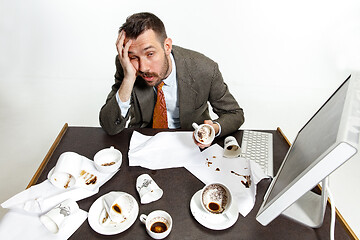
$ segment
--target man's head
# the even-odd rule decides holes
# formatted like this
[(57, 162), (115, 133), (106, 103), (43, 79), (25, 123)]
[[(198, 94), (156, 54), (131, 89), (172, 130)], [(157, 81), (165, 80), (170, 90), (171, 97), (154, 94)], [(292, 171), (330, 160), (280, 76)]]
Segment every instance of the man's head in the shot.
[(171, 73), (172, 68), (171, 64), (170, 55), (172, 48), (172, 41), (166, 34), (164, 25), (161, 20), (151, 13), (139, 13), (129, 16), (126, 21), (119, 30), (125, 32), (126, 38), (124, 44), (131, 40), (131, 44), (128, 51), (128, 54), (130, 61), (136, 70), (138, 75), (142, 77), (149, 86), (156, 86)]
[(125, 23), (120, 27), (119, 32), (119, 33), (123, 30), (124, 30), (128, 39), (136, 39), (139, 35), (143, 33), (147, 30), (153, 30), (156, 34), (160, 43), (164, 43), (167, 37), (165, 27), (163, 23), (158, 17), (151, 13), (145, 12), (141, 12), (143, 13), (137, 13), (132, 15), (127, 18)]

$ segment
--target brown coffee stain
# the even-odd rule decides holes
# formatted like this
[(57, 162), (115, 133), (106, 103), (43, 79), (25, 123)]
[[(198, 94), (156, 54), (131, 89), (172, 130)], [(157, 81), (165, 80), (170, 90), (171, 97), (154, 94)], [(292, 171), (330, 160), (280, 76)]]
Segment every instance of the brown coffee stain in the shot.
[(72, 176), (69, 174), (68, 175), (68, 179), (65, 185), (64, 186), (64, 187), (66, 190), (69, 186), (71, 179)]
[(245, 182), (244, 180), (241, 180), (241, 183), (247, 188), (249, 188), (251, 185), (251, 179), (250, 175), (242, 175), (233, 171), (231, 171), (231, 173), (237, 176), (245, 178)]
[(87, 172), (84, 170), (82, 170), (80, 174), (80, 176), (83, 176), (84, 181), (85, 179), (85, 184), (88, 185), (92, 184), (96, 184), (97, 180), (97, 176), (96, 176), (93, 174), (91, 174)]
[(120, 214), (121, 214), (121, 208), (120, 207), (117, 203), (112, 206), (112, 207), (114, 211)]
[(102, 220), (103, 225), (107, 220), (109, 218), (109, 214), (106, 212), (105, 211), (105, 216)]
[(87, 184), (85, 185), (96, 184), (97, 180), (97, 177), (92, 174), (91, 175), (91, 176), (87, 179), (85, 183)]
[(101, 164), (101, 166), (110, 166), (115, 164), (114, 160), (113, 162)]

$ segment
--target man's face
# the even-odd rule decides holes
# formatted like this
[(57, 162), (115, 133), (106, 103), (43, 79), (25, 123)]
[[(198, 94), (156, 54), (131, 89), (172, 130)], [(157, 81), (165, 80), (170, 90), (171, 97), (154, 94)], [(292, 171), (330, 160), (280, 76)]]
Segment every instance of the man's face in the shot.
[[(133, 38), (130, 46), (128, 55), (132, 64), (137, 71), (137, 74), (143, 78), (149, 86), (156, 86), (171, 73), (171, 66), (170, 55), (172, 47), (171, 39), (167, 38), (164, 43), (161, 43), (153, 30), (146, 30), (134, 40)], [(127, 42), (128, 38), (124, 41)]]

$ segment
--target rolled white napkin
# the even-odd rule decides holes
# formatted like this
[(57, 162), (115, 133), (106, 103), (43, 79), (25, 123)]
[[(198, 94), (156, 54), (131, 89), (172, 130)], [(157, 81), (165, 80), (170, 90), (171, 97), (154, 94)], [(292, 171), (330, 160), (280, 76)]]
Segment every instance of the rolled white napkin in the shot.
[(62, 226), (58, 233), (55, 234), (50, 232), (40, 221), (39, 215), (35, 214), (24, 214), (15, 210), (10, 211), (1, 219), (0, 224), (0, 239), (13, 240), (23, 239), (32, 240), (64, 240), (69, 238), (82, 224), (86, 220), (87, 216), (87, 212), (83, 210), (79, 209), (76, 213), (72, 214), (62, 225)]

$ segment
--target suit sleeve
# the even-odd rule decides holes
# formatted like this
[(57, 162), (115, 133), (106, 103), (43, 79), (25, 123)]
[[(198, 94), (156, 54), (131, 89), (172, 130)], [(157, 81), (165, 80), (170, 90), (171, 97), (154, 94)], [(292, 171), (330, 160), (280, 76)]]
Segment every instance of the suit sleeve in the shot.
[(99, 119), (101, 127), (110, 135), (115, 135), (122, 131), (125, 127), (128, 117), (129, 119), (129, 114), (125, 117), (122, 116), (120, 108), (116, 99), (116, 95), (124, 77), (122, 68), (117, 56), (115, 61), (116, 65), (115, 82), (110, 93), (108, 95), (105, 103), (100, 110)]
[(216, 120), (221, 126), (221, 132), (220, 136), (228, 135), (234, 132), (239, 129), (244, 122), (244, 114), (243, 110), (239, 105), (236, 100), (233, 96), (229, 91), (228, 87), (224, 81), (220, 72), (217, 64), (215, 64), (213, 70), (211, 81), (211, 85), (210, 89), (209, 100), (214, 112), (220, 117)]

